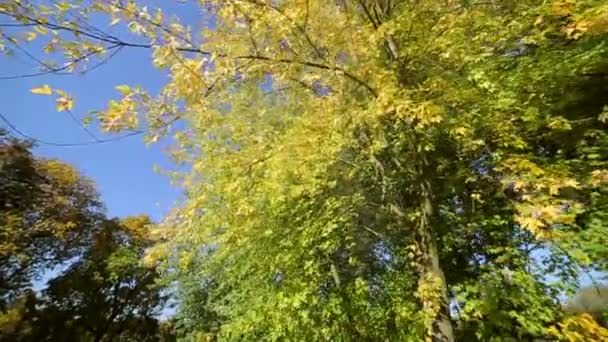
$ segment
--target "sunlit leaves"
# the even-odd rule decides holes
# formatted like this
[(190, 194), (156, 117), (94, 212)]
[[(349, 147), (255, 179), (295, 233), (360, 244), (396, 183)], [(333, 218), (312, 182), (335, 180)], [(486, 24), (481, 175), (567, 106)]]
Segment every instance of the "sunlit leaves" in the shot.
[[(49, 285), (42, 293), (41, 319), (29, 319), (37, 323), (43, 319), (47, 323), (37, 325), (33, 330), (46, 336), (58, 336), (66, 332), (81, 339), (86, 339), (90, 336), (128, 336), (135, 339), (153, 335), (157, 332), (157, 320), (153, 318), (166, 298), (155, 284), (159, 274), (152, 268), (141, 266), (140, 259), (148, 243), (147, 230), (151, 220), (145, 216), (137, 216), (118, 220), (101, 219), (88, 233), (84, 242), (85, 247), (80, 254), (62, 273), (50, 280)], [(60, 315), (62, 322), (53, 322), (53, 315)], [(123, 326), (131, 326), (127, 331), (122, 331)], [(59, 333), (55, 327), (60, 325)], [(102, 325), (104, 330), (97, 330)]]
[(44, 95), (52, 95), (52, 90), (49, 85), (46, 84), (40, 87), (32, 88), (30, 91), (35, 94)]
[(131, 93), (131, 88), (127, 85), (119, 85), (115, 87), (121, 94), (123, 96), (129, 96)]
[[(148, 264), (159, 265), (181, 282), (188, 296), (197, 285), (209, 290), (209, 310), (226, 318), (221, 328), (199, 334), (228, 339), (243, 335), (274, 339), (407, 339), (419, 339), (430, 333), (441, 311), (456, 320), (446, 302), (463, 307), (458, 328), (463, 340), (542, 338), (561, 313), (555, 301), (558, 291), (574, 286), (578, 265), (591, 268), (601, 264), (605, 214), (606, 143), (602, 78), (605, 60), (606, 4), (589, 0), (482, 2), (208, 0), (192, 5), (213, 15), (215, 26), (198, 31), (164, 12), (133, 1), (95, 1), (90, 5), (32, 8), (31, 17), (64, 24), (74, 37), (50, 32), (45, 50), (78, 64), (115, 46), (149, 48), (153, 64), (169, 77), (154, 97), (140, 87), (117, 85), (119, 96), (97, 114), (103, 131), (146, 130), (148, 143), (171, 133), (175, 142), (170, 154), (178, 164), (193, 167), (175, 178), (184, 184), (187, 199), (155, 234), (160, 241), (145, 257)], [(67, 13), (104, 15), (107, 23), (122, 27), (132, 40), (117, 41), (68, 18)], [(69, 110), (68, 98), (59, 93), (60, 110)], [(199, 312), (192, 305), (198, 298), (188, 298), (185, 313)], [(532, 254), (540, 249), (547, 255), (541, 263)], [(557, 284), (547, 284), (548, 273), (556, 273)], [(174, 129), (178, 121), (188, 126), (182, 131)], [(439, 250), (433, 255), (434, 238)]]
[(31, 31), (27, 33), (26, 38), (27, 41), (30, 42), (36, 39), (37, 35), (37, 33), (33, 31)]
[(90, 182), (84, 178), (72, 167), (56, 160), (34, 159), (29, 153), (29, 144), (0, 136), (0, 177), (2, 185), (0, 189), (1, 198), (0, 230), (2, 237), (0, 241), (0, 278), (6, 284), (2, 291), (5, 301), (24, 291), (37, 272), (62, 262), (76, 255), (84, 242), (82, 238), (95, 223), (101, 210), (95, 191)]
[(71, 111), (73, 107), (74, 103), (74, 101), (71, 97), (67, 96), (62, 96), (56, 99), (57, 111), (60, 112), (67, 111)]
[(106, 131), (119, 131), (128, 127), (134, 128), (137, 123), (137, 103), (132, 99), (126, 97), (119, 101), (111, 100), (109, 106), (102, 119), (102, 128)]
[(573, 342), (577, 341), (596, 340), (604, 340), (608, 339), (608, 329), (598, 324), (596, 320), (590, 314), (580, 314), (567, 317), (556, 325), (550, 328), (552, 335), (565, 341)]
[(56, 108), (58, 112), (71, 111), (74, 105), (74, 101), (73, 97), (66, 93), (65, 91), (57, 89), (51, 89), (50, 85), (45, 84), (45, 85), (31, 89), (30, 92), (34, 94), (43, 95), (53, 95), (53, 91), (57, 96), (56, 101), (55, 99), (56, 104)]
[(603, 123), (604, 123), (608, 122), (608, 106), (604, 106), (602, 111), (598, 117), (598, 120)]

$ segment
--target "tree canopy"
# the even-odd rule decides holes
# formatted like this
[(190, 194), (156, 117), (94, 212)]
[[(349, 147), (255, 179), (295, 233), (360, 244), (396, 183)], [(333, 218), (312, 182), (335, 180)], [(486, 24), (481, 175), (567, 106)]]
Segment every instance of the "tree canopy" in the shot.
[[(113, 0), (45, 2), (0, 0), (0, 14), (13, 20), (1, 37), (6, 49), (38, 40), (51, 61), (42, 61), (41, 73), (86, 72), (117, 49), (149, 49), (155, 66), (170, 77), (157, 95), (137, 85), (117, 85), (119, 98), (86, 115), (107, 132), (145, 132), (149, 143), (168, 133), (175, 121), (185, 121), (188, 127), (173, 135), (179, 147), (172, 153), (177, 162), (191, 164), (191, 170), (180, 176), (188, 198), (152, 235), (158, 240), (143, 259), (163, 272), (167, 283), (175, 284), (181, 305), (177, 316), (185, 340), (376, 340), (489, 341), (549, 339), (576, 340), (608, 340), (608, 330), (590, 315), (566, 313), (559, 296), (576, 291), (581, 275), (606, 271), (608, 250), (606, 225), (608, 84), (608, 4), (599, 0), (438, 1), (424, 0), (202, 0), (191, 3), (214, 22), (199, 30), (142, 2)], [(55, 96), (58, 111), (72, 111), (74, 100), (67, 91), (41, 84), (32, 93)], [(125, 25), (131, 34), (112, 35), (98, 25)]]
[[(140, 260), (151, 241), (147, 232), (153, 224), (147, 216), (128, 217), (121, 220), (107, 218), (92, 183), (71, 166), (56, 160), (36, 158), (30, 153), (31, 143), (12, 138), (3, 132), (0, 141), (0, 222), (1, 244), (0, 273), (2, 284), (0, 315), (0, 341), (171, 341), (172, 328), (161, 324), (159, 316), (168, 295), (158, 284), (158, 272), (141, 264)], [(32, 289), (35, 282), (42, 283), (42, 291)], [(50, 277), (47, 285), (43, 284), (42, 277)]]
[(6, 301), (21, 295), (21, 291), (31, 285), (31, 281), (44, 269), (68, 260), (79, 253), (87, 236), (102, 217), (103, 208), (91, 182), (80, 175), (73, 167), (56, 160), (34, 158), (30, 152), (31, 144), (11, 138), (6, 132), (0, 132), (0, 288), (1, 308), (5, 307)]

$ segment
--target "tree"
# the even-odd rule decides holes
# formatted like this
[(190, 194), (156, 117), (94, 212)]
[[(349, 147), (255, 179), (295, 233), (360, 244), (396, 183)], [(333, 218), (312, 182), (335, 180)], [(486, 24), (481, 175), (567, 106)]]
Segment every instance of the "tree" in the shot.
[[(148, 230), (152, 223), (147, 216), (129, 217), (121, 220), (107, 219), (92, 183), (77, 172), (73, 167), (55, 160), (36, 158), (30, 152), (32, 144), (12, 138), (2, 131), (0, 143), (0, 225), (1, 237), (0, 274), (2, 282), (0, 325), (0, 341), (123, 341), (140, 340), (153, 341), (172, 338), (172, 331), (161, 327), (156, 316), (167, 298), (162, 288), (156, 285), (158, 274), (154, 269), (143, 267), (139, 261), (150, 244)], [(50, 281), (41, 295), (31, 290), (32, 282), (57, 265), (66, 268)]]
[[(111, 50), (130, 47), (152, 49), (155, 65), (172, 76), (157, 98), (140, 88), (120, 84), (121, 99), (110, 101), (106, 110), (98, 113), (103, 130), (146, 129), (152, 142), (177, 120), (187, 120), (189, 129), (174, 136), (182, 148), (174, 154), (178, 161), (192, 163), (192, 172), (184, 177), (189, 200), (178, 209), (159, 243), (147, 256), (188, 287), (197, 286), (185, 296), (205, 294), (206, 309), (222, 318), (219, 330), (196, 324), (191, 336), (235, 340), (455, 340), (530, 340), (547, 336), (569, 339), (594, 320), (565, 318), (557, 297), (562, 289), (574, 290), (579, 273), (588, 269), (605, 270), (605, 205), (606, 170), (605, 107), (606, 5), (596, 0), (518, 1), (319, 1), (205, 0), (199, 6), (213, 15), (216, 26), (200, 33), (132, 1), (63, 2), (52, 8), (27, 1), (4, 3), (0, 10), (21, 25), (37, 27), (24, 37), (36, 39), (47, 30), (49, 50), (60, 52), (64, 68), (46, 67), (43, 72), (51, 73), (87, 67), (79, 62)], [(116, 37), (91, 26), (92, 13), (106, 15), (111, 24), (125, 22), (137, 38)], [(66, 93), (57, 91), (59, 110), (68, 110)], [(32, 91), (52, 95), (52, 89), (44, 85)], [(588, 338), (606, 335), (599, 327)], [(595, 97), (583, 90), (594, 85)], [(552, 274), (559, 280), (551, 283), (545, 275)]]
[[(60, 276), (51, 280), (48, 287), (43, 293), (44, 310), (42, 315), (51, 320), (48, 326), (41, 325), (38, 340), (70, 340), (77, 336), (79, 340), (104, 341), (126, 341), (133, 340), (154, 341), (159, 340), (159, 323), (156, 317), (166, 298), (162, 288), (156, 286), (157, 274), (155, 270), (141, 266), (140, 259), (149, 243), (147, 239), (147, 230), (151, 223), (147, 216), (127, 217), (122, 220), (107, 220), (95, 234), (89, 247), (82, 257)], [(54, 321), (60, 316), (60, 321)]]
[(18, 297), (31, 285), (31, 281), (44, 270), (60, 264), (77, 255), (83, 246), (81, 243), (100, 220), (103, 208), (91, 182), (78, 174), (74, 168), (56, 160), (35, 158), (30, 153), (31, 144), (11, 138), (4, 132), (0, 132), (0, 305), (3, 311), (6, 303)]
[(123, 220), (107, 220), (96, 230), (90, 243), (84, 253), (61, 274), (49, 281), (48, 287), (38, 296), (34, 292), (29, 292), (11, 305), (6, 314), (7, 320), (3, 322), (0, 340), (13, 341), (150, 341), (171, 340), (173, 335), (172, 328), (160, 322), (157, 317), (168, 295), (157, 285), (158, 275), (154, 269), (143, 267), (139, 261), (148, 243), (146, 231), (151, 223), (147, 216), (127, 217)]

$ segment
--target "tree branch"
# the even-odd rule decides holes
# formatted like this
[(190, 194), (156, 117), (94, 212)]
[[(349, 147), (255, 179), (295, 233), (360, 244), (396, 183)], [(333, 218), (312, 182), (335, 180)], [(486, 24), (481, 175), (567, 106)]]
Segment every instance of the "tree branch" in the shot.
[(238, 59), (246, 59), (261, 60), (271, 62), (290, 64), (298, 64), (320, 69), (337, 71), (342, 73), (348, 78), (367, 89), (374, 97), (377, 97), (378, 95), (375, 89), (362, 80), (356, 76), (350, 73), (342, 68), (335, 66), (331, 66), (319, 63), (307, 61), (301, 61), (283, 58), (274, 59), (269, 57), (263, 56), (247, 55), (235, 57)]

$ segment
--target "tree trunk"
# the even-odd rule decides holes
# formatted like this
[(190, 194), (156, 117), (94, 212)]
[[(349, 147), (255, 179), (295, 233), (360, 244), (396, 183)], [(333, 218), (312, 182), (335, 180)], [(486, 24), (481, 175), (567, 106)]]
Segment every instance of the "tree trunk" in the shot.
[[(432, 192), (431, 183), (422, 176), (421, 187), (421, 214), (419, 223), (417, 229), (417, 242), (420, 255), (420, 270), (419, 289), (424, 290), (431, 282), (434, 286), (435, 296), (421, 296), (424, 311), (432, 313), (433, 317), (429, 325), (427, 333), (431, 341), (436, 342), (454, 342), (454, 337), (452, 323), (450, 317), (448, 303), (448, 296), (447, 283), (439, 262), (439, 258), (436, 239), (433, 232), (432, 221), (433, 213)], [(438, 295), (435, 291), (439, 291)]]
[(101, 330), (99, 330), (95, 333), (94, 342), (101, 342), (103, 339), (105, 335), (105, 331)]

